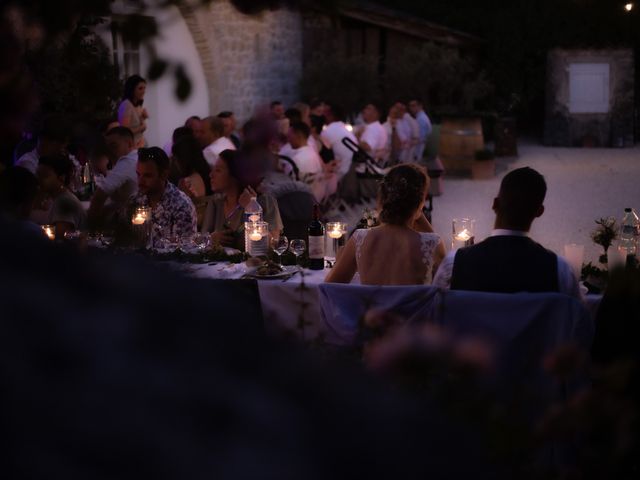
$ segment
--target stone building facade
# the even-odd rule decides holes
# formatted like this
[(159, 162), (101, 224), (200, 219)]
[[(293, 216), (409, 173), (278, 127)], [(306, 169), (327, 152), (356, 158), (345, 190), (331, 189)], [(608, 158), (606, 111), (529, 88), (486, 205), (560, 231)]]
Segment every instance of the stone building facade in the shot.
[(299, 99), (299, 83), (302, 71), (302, 18), (300, 13), (285, 9), (264, 12), (254, 15), (241, 14), (228, 0), (217, 0), (205, 8), (193, 10), (183, 7), (181, 13), (187, 23), (202, 62), (209, 92), (209, 112), (216, 113), (223, 110), (233, 110), (240, 119), (250, 118), (256, 106), (266, 104), (273, 100), (279, 100), (288, 105)]
[(629, 49), (603, 50), (570, 50), (556, 49), (549, 52), (547, 62), (547, 86), (544, 143), (551, 146), (630, 147), (634, 145), (634, 60), (633, 51)]

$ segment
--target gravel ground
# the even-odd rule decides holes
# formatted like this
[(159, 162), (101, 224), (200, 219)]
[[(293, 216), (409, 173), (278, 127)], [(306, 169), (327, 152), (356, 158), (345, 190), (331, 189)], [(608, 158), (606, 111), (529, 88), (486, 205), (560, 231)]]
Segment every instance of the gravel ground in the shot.
[[(443, 177), (443, 195), (434, 198), (433, 224), (436, 231), (442, 235), (448, 248), (450, 242), (451, 218), (470, 217), (476, 219), (476, 241), (485, 238), (491, 231), (495, 215), (491, 209), (492, 201), (498, 191), (501, 178), (510, 170), (529, 165), (545, 176), (548, 187), (544, 214), (534, 222), (531, 233), (534, 239), (557, 253), (562, 254), (564, 245), (568, 243), (585, 244), (585, 261), (597, 261), (600, 247), (594, 245), (589, 235), (595, 227), (594, 220), (602, 217), (613, 216), (620, 221), (625, 207), (632, 207), (640, 212), (640, 147), (629, 149), (597, 149), (549, 148), (522, 142), (519, 146), (519, 158), (497, 158), (496, 178), (489, 180), (474, 180), (457, 177)], [(345, 220), (352, 228), (364, 207), (360, 206), (343, 212), (334, 211), (328, 214), (329, 218)]]

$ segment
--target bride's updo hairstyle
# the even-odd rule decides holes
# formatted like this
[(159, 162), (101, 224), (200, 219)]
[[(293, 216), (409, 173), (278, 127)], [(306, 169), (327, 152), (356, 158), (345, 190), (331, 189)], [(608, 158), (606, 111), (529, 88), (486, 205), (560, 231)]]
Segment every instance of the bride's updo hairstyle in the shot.
[(391, 168), (379, 185), (379, 195), (380, 219), (384, 224), (403, 225), (411, 218), (424, 200), (428, 191), (429, 179), (424, 168), (413, 164), (402, 164)]

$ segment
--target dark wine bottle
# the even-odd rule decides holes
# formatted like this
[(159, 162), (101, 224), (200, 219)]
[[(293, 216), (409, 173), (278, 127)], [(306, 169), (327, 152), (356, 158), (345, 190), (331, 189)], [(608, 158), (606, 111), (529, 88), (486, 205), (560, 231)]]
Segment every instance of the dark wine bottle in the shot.
[(324, 266), (325, 240), (324, 235), (324, 226), (320, 220), (320, 206), (316, 203), (313, 208), (313, 213), (312, 220), (308, 228), (308, 241), (309, 263), (309, 268), (313, 270), (322, 270)]

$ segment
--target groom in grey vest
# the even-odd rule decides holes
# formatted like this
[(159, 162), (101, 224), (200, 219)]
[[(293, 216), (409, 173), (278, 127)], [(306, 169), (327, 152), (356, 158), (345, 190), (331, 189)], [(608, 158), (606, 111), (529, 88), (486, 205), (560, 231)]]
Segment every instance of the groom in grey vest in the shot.
[(529, 292), (557, 292), (580, 298), (578, 283), (568, 263), (563, 259), (534, 241), (528, 235), (533, 221), (544, 213), (543, 203), (547, 187), (543, 176), (532, 168), (524, 167), (512, 171), (503, 178), (498, 196), (493, 203), (493, 209), (496, 214), (494, 229), (488, 238), (476, 245), (450, 252), (443, 261), (432, 284), (440, 287), (462, 290), (504, 293)]

